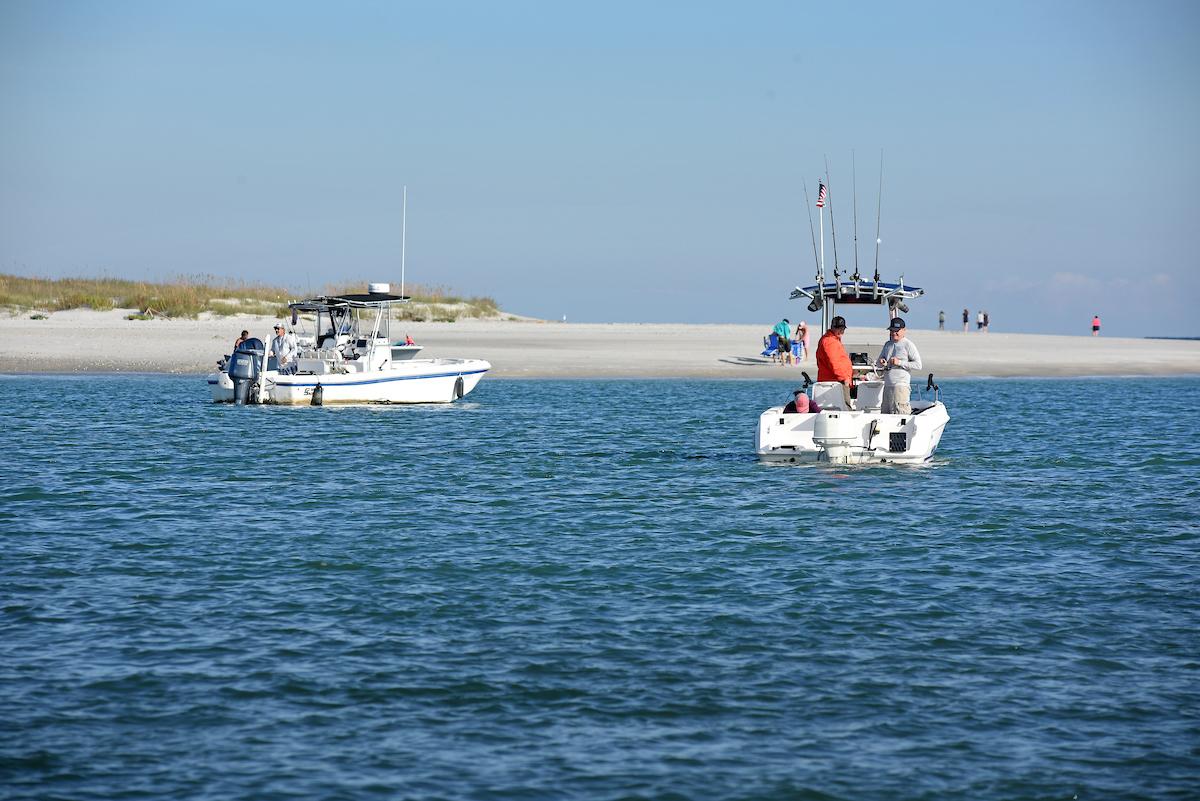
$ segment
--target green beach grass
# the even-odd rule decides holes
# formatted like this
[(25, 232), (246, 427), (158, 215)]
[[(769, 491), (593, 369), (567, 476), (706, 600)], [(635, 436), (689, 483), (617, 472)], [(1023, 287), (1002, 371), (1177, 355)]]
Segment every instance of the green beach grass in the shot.
[[(205, 312), (225, 316), (241, 313), (280, 317), (287, 316), (287, 302), (317, 295), (335, 295), (366, 292), (367, 280), (349, 280), (310, 291), (249, 281), (208, 276), (177, 276), (162, 282), (133, 281), (106, 276), (53, 279), (0, 274), (0, 307), (12, 313), (48, 313), (86, 307), (99, 311), (118, 309), (137, 310), (131, 317), (195, 318)], [(393, 314), (401, 320), (452, 320), (459, 317), (491, 318), (501, 314), (496, 301), (489, 297), (465, 296), (460, 291), (437, 285), (405, 284), (404, 293), (412, 298), (412, 302), (396, 309)], [(392, 293), (399, 293), (399, 282), (392, 282)]]

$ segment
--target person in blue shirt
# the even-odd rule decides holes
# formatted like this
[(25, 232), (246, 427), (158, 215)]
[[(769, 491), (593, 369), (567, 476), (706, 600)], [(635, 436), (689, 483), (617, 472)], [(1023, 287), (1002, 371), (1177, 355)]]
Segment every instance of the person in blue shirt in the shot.
[(781, 364), (792, 364), (791, 343), (790, 339), (791, 331), (789, 322), (785, 317), (781, 322), (776, 325), (773, 330), (778, 338), (778, 352)]

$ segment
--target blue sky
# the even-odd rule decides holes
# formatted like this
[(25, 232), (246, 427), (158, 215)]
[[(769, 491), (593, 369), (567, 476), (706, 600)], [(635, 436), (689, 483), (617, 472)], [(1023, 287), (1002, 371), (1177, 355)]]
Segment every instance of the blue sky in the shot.
[[(53, 277), (104, 274), (137, 279), (209, 274), (306, 287), (348, 278), (399, 280), (402, 188), (408, 185), (407, 279), (494, 296), (508, 312), (570, 321), (760, 323), (805, 317), (789, 290), (813, 282), (814, 264), (801, 180), (813, 191), (828, 159), (840, 265), (852, 268), (855, 188), (860, 268), (873, 272), (880, 152), (883, 156), (880, 273), (927, 289), (908, 317), (912, 328), (933, 327), (938, 311), (989, 310), (995, 332), (1087, 333), (1093, 313), (1102, 315), (1105, 334), (1199, 336), (1200, 221), (1200, 7), (1193, 3), (574, 3), (8, 2), (0, 16), (0, 271)], [(833, 262), (826, 214), (826, 261)]]

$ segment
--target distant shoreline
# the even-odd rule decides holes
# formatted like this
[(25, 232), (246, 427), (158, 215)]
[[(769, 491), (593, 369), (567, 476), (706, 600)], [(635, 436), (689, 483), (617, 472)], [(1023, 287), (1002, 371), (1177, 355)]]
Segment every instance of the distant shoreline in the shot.
[[(816, 378), (815, 360), (787, 368), (760, 355), (770, 325), (583, 323), (465, 319), (454, 322), (393, 322), (393, 334), (407, 334), (426, 348), (418, 357), (481, 358), (492, 363), (491, 377), (586, 378), (788, 378), (800, 382), (802, 370)], [(205, 374), (215, 371), (217, 360), (228, 353), (243, 328), (261, 338), (269, 336), (276, 317), (241, 315), (206, 319), (126, 320), (129, 310), (97, 311), (80, 309), (52, 313), (45, 319), (0, 316), (0, 372), (23, 373), (131, 372)], [(912, 329), (908, 333), (923, 357), (922, 379), (931, 371), (938, 378), (958, 377), (1200, 375), (1200, 338), (1124, 338), (991, 333), (979, 335)], [(882, 329), (853, 327), (844, 336), (848, 348), (876, 356), (884, 341)], [(819, 334), (814, 330), (809, 342), (814, 348)]]

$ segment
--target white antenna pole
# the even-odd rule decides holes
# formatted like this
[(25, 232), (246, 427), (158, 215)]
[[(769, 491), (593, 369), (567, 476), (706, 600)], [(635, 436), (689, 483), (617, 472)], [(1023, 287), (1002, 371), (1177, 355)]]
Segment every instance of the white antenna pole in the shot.
[(823, 238), (823, 205), (819, 212), (819, 226), (822, 230), (822, 234), (820, 238), (820, 260), (822, 279), (822, 283), (824, 280), (824, 261)]
[(406, 235), (406, 184), (403, 191), (402, 224), (402, 276), (401, 291), (400, 295), (404, 297), (405, 291), (405, 257)]

